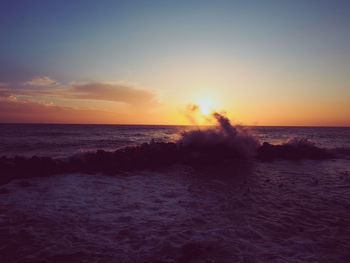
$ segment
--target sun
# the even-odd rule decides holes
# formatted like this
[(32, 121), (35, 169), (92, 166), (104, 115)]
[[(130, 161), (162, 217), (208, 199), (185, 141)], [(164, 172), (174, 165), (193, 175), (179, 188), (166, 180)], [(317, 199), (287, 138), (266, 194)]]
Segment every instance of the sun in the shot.
[(209, 104), (205, 103), (200, 103), (199, 106), (201, 111), (204, 115), (208, 115), (211, 111), (211, 108)]
[(214, 111), (217, 106), (217, 103), (212, 99), (207, 97), (203, 97), (203, 98), (198, 99), (197, 103), (199, 107), (201, 112), (205, 115), (209, 115), (212, 111)]

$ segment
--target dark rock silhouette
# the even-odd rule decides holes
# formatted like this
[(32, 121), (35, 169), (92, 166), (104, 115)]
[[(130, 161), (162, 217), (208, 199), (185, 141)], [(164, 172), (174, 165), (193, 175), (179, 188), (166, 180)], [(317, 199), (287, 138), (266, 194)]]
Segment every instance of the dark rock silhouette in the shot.
[(291, 160), (304, 159), (323, 159), (334, 158), (334, 155), (325, 150), (309, 143), (290, 144), (274, 145), (266, 143), (256, 149), (255, 156), (242, 154), (235, 148), (229, 145), (222, 143), (213, 143), (201, 145), (197, 143), (193, 144), (174, 143), (155, 142), (152, 142), (133, 147), (128, 147), (111, 152), (107, 152), (102, 150), (73, 156), (66, 159), (55, 159), (47, 157), (39, 157), (35, 156), (28, 158), (18, 156), (14, 157), (8, 157), (4, 156), (0, 158), (0, 184), (5, 184), (15, 178), (19, 178), (23, 179), (27, 178), (48, 176), (56, 174), (71, 173), (98, 173), (113, 174), (123, 170), (155, 169), (164, 167), (168, 167), (174, 164), (218, 166), (218, 165), (240, 163), (244, 160), (255, 158), (265, 161), (271, 161), (277, 159), (287, 159)]
[(0, 158), (0, 184), (5, 184), (15, 178), (24, 178), (47, 176), (65, 173), (95, 173), (114, 174), (121, 170), (154, 169), (170, 166), (174, 164), (181, 164), (206, 167), (211, 166), (218, 168), (220, 165), (235, 164), (239, 165), (244, 160), (256, 159), (266, 161), (271, 161), (277, 159), (295, 160), (300, 159), (321, 159), (334, 158), (333, 154), (324, 149), (316, 147), (313, 143), (305, 139), (293, 138), (287, 142), (280, 145), (273, 145), (266, 142), (261, 146), (259, 141), (253, 136), (247, 128), (240, 126), (232, 126), (228, 118), (218, 113), (213, 113), (213, 118), (218, 122), (216, 127), (205, 129), (198, 129), (183, 133), (181, 138), (176, 142), (157, 142), (153, 140), (149, 143), (145, 143), (137, 146), (127, 147), (111, 152), (100, 150), (73, 156), (65, 159), (55, 159), (48, 157), (36, 157), (26, 158), (21, 156), (9, 157), (4, 156)]
[(311, 142), (306, 139), (298, 139), (294, 138), (286, 143), (279, 145), (274, 145), (264, 142), (262, 146), (258, 149), (257, 153), (257, 157), (262, 160), (268, 161), (278, 159), (296, 160), (301, 159), (312, 159), (317, 160), (334, 158), (335, 156), (331, 153), (325, 149), (319, 148), (317, 147)]
[(17, 184), (19, 184), (19, 186), (23, 187), (27, 187), (34, 186), (32, 184), (27, 181), (21, 181)]
[(9, 192), (10, 191), (6, 188), (1, 188), (0, 190), (0, 194), (8, 194)]

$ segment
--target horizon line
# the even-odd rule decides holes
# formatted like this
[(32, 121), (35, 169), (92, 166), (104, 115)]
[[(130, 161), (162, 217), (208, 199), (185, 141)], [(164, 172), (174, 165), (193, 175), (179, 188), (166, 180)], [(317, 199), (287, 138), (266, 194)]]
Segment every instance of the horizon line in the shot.
[[(60, 123), (32, 122), (0, 122), (0, 125), (17, 124), (21, 125), (25, 124), (42, 125), (100, 125), (121, 126), (190, 126), (203, 126), (201, 127), (210, 126), (216, 126), (212, 124), (203, 125), (203, 124), (194, 125), (192, 124), (138, 124), (116, 123)], [(250, 127), (303, 127), (308, 128), (306, 127), (333, 128), (350, 128), (350, 124), (349, 126), (331, 125), (327, 126), (323, 125), (251, 125), (237, 124), (233, 124), (234, 126), (236, 125)]]

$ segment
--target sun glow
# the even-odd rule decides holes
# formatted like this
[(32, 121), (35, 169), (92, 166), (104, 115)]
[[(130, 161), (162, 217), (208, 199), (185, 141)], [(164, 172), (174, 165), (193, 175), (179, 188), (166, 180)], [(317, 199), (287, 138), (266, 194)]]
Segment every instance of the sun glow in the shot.
[(204, 115), (208, 115), (216, 109), (218, 105), (217, 104), (212, 98), (206, 97), (201, 97), (201, 98), (197, 100), (197, 105), (199, 105), (200, 110)]

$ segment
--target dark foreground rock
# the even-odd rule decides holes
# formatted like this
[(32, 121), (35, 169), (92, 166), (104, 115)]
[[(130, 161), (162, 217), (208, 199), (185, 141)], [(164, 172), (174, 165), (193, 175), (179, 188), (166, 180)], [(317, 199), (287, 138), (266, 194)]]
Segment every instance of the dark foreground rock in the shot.
[(164, 167), (168, 167), (175, 164), (182, 164), (196, 166), (213, 166), (218, 167), (226, 163), (237, 164), (248, 159), (256, 158), (260, 160), (269, 161), (277, 159), (324, 159), (333, 158), (334, 156), (323, 149), (317, 147), (312, 144), (303, 142), (294, 144), (273, 145), (266, 143), (256, 149), (255, 156), (248, 156), (232, 148), (232, 145), (220, 144), (210, 144), (206, 145), (173, 143), (156, 142), (152, 142), (133, 147), (128, 147), (111, 152), (100, 150), (93, 152), (77, 155), (64, 159), (56, 159), (48, 157), (40, 157), (34, 156), (30, 158), (20, 157), (22, 156), (10, 157), (4, 156), (0, 158), (0, 185), (5, 184), (15, 178), (25, 179), (26, 178), (51, 176), (49, 175), (68, 173), (95, 173), (114, 174), (120, 171), (125, 171), (145, 169), (156, 169)]

